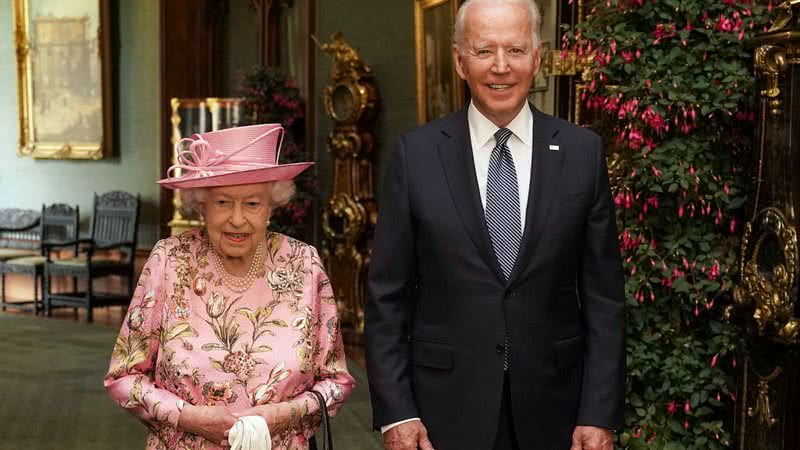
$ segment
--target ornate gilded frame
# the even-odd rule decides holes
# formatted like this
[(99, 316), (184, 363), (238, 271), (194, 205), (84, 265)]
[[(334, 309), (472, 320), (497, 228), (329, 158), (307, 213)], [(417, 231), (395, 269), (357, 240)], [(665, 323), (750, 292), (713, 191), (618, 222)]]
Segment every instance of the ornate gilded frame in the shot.
[[(447, 48), (451, 49), (451, 41), (450, 37), (454, 25), (458, 4), (458, 0), (415, 0), (415, 39), (416, 63), (417, 116), (420, 124), (425, 123), (436, 118), (427, 116), (428, 103), (431, 98), (426, 88), (426, 81), (428, 61), (426, 55), (425, 37), (430, 28), (425, 21), (425, 13), (429, 10), (447, 5), (449, 12), (449, 25), (447, 29), (448, 39), (446, 43)], [(452, 90), (452, 96), (448, 112), (453, 112), (462, 107), (465, 100), (465, 90), (463, 82), (454, 69), (449, 80)], [(452, 63), (452, 52), (448, 51), (444, 57), (448, 62), (437, 60), (433, 63)]]
[(328, 147), (333, 157), (333, 178), (331, 194), (322, 213), (322, 228), (326, 239), (321, 251), (337, 299), (345, 343), (363, 345), (364, 309), (366, 302), (366, 280), (370, 258), (370, 244), (377, 216), (377, 209), (373, 192), (374, 129), (379, 97), (373, 72), (361, 58), (357, 50), (346, 41), (340, 32), (335, 32), (328, 43), (318, 43), (320, 49), (331, 56), (332, 60), (330, 81), (324, 90), (324, 101), (327, 115), (334, 121), (334, 128), (328, 136)]
[[(56, 138), (40, 139), (37, 135), (36, 95), (33, 69), (32, 52), (36, 43), (36, 37), (32, 35), (31, 4), (49, 0), (14, 0), (15, 35), (18, 82), (19, 128), (19, 145), (17, 150), (18, 156), (45, 159), (83, 159), (98, 160), (109, 154), (113, 144), (113, 120), (110, 30), (110, 5), (108, 0), (97, 0), (97, 10), (81, 12), (86, 14), (79, 16), (72, 12), (69, 17), (44, 17), (49, 23), (59, 22), (72, 22), (73, 29), (77, 29), (81, 20), (85, 22), (83, 26), (91, 33), (89, 16), (97, 15), (96, 42), (87, 34), (77, 45), (84, 45), (85, 64), (90, 65), (97, 62), (99, 71), (98, 81), (82, 79), (80, 89), (88, 93), (84, 98), (100, 97), (100, 118), (99, 123), (86, 119), (89, 128), (102, 127), (98, 137), (60, 139)], [(65, 95), (59, 101), (66, 104), (65, 108), (75, 111), (81, 107), (67, 102), (71, 99)], [(49, 76), (59, 75), (66, 80), (68, 70), (51, 70)], [(72, 93), (69, 88), (62, 88), (60, 92)], [(65, 59), (72, 59), (75, 55), (69, 54)], [(97, 135), (98, 130), (94, 129), (92, 134)], [(47, 100), (55, 103), (57, 99)], [(67, 85), (68, 81), (64, 81), (62, 85)], [(58, 0), (50, 0), (56, 4)]]
[[(779, 208), (767, 207), (757, 213), (753, 219), (746, 224), (740, 250), (739, 265), (740, 282), (734, 289), (734, 306), (752, 310), (751, 316), (760, 335), (772, 337), (779, 341), (791, 343), (800, 343), (800, 320), (794, 316), (795, 302), (792, 296), (798, 259), (797, 240), (797, 232)], [(771, 256), (771, 266), (766, 266), (761, 260), (762, 254), (767, 254), (764, 243), (770, 238), (778, 245), (772, 252), (777, 254)]]

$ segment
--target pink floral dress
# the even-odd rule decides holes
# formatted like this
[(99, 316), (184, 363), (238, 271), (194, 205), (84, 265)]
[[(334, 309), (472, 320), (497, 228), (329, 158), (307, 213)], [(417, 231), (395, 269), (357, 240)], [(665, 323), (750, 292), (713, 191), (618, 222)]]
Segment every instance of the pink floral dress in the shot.
[(311, 246), (278, 233), (267, 235), (264, 273), (242, 294), (227, 288), (209, 259), (211, 248), (205, 231), (193, 230), (158, 242), (145, 265), (117, 340), (104, 384), (113, 400), (143, 421), (151, 430), (146, 443), (146, 449), (219, 449), (217, 445), (200, 437), (177, 429), (179, 400), (195, 405), (227, 405), (233, 412), (268, 403), (290, 402), (298, 414), (285, 428), (273, 434), (273, 449), (307, 449), (307, 441), (319, 423), (319, 405), (310, 390), (317, 390), (325, 396), (330, 414), (335, 414), (356, 384), (347, 371), (336, 306), (330, 284), (316, 250)]

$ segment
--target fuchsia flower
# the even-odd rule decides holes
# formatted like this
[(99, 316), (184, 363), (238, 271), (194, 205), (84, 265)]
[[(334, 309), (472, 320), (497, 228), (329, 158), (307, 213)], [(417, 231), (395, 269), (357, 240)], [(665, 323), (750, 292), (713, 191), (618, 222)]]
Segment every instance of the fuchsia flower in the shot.
[(663, 173), (655, 166), (650, 166), (650, 170), (651, 168), (653, 171), (653, 175), (657, 176), (655, 177), (660, 177)]
[(641, 119), (651, 128), (658, 133), (661, 133), (664, 129), (666, 123), (663, 118), (648, 105), (646, 109), (642, 114)]
[(711, 280), (713, 280), (720, 276), (720, 267), (719, 263), (716, 259), (714, 263), (711, 267), (709, 271), (708, 278)]
[(671, 402), (667, 404), (666, 409), (668, 414), (673, 415), (677, 412), (677, 404), (674, 399)]
[(622, 55), (623, 60), (623, 64), (627, 64), (633, 61), (633, 56), (631, 52), (629, 51), (623, 51), (621, 55)]
[(673, 37), (675, 36), (675, 25), (670, 23), (671, 24), (657, 24), (654, 33), (655, 39), (653, 43), (654, 45), (659, 43), (663, 39)]

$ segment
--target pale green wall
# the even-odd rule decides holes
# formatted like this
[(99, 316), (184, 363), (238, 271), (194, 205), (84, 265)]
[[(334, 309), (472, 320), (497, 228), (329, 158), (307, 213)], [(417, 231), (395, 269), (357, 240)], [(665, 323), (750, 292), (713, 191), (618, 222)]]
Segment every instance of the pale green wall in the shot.
[[(373, 0), (317, 0), (317, 35), (321, 41), (326, 42), (334, 31), (342, 31), (347, 42), (359, 49), (361, 57), (373, 70), (381, 98), (381, 102), (376, 129), (377, 145), (375, 163), (376, 194), (380, 191), (384, 173), (393, 145), (401, 133), (416, 125), (416, 110), (414, 36), (414, 2), (410, 0), (377, 1)], [(318, 53), (317, 60), (316, 101), (317, 130), (316, 145), (319, 180), (322, 198), (327, 199), (329, 194), (332, 168), (331, 157), (327, 149), (327, 137), (333, 125), (325, 113), (321, 97), (328, 82), (330, 71), (330, 61), (326, 54)]]
[(140, 246), (149, 246), (157, 240), (158, 190), (155, 181), (158, 176), (158, 83), (159, 77), (158, 0), (127, 0), (115, 2), (118, 6), (119, 46), (117, 53), (119, 69), (116, 73), (118, 122), (117, 132), (119, 145), (116, 156), (99, 161), (49, 161), (20, 158), (15, 154), (18, 141), (18, 120), (16, 66), (13, 36), (13, 12), (11, 0), (3, 0), (0, 4), (0, 29), (7, 31), (0, 33), (0, 133), (0, 207), (21, 207), (39, 209), (42, 203), (63, 202), (80, 206), (85, 227), (91, 213), (93, 194), (117, 189), (141, 193), (143, 202), (140, 219)]
[(252, 7), (250, 0), (233, 0), (228, 3), (228, 10), (225, 19), (225, 28), (222, 34), (222, 46), (223, 50), (220, 55), (222, 68), (221, 73), (221, 86), (222, 92), (218, 95), (226, 97), (238, 97), (243, 95), (240, 89), (241, 79), (245, 73), (249, 73), (253, 66), (257, 65), (260, 59), (258, 42), (259, 36), (259, 12)]
[[(0, 207), (24, 207), (39, 208), (42, 203), (63, 202), (80, 205), (85, 222), (91, 211), (92, 193), (116, 189), (141, 192), (143, 200), (140, 235), (142, 246), (150, 245), (157, 239), (158, 189), (154, 182), (158, 177), (157, 147), (158, 143), (158, 81), (159, 77), (158, 0), (125, 0), (118, 2), (119, 29), (118, 72), (118, 156), (102, 161), (43, 161), (17, 158), (15, 150), (18, 141), (17, 118), (17, 90), (13, 38), (13, 14), (10, 0), (0, 0), (0, 25), (5, 24), (6, 33), (0, 33), (0, 66), (0, 135), (7, 138), (0, 141)], [(343, 30), (346, 40), (359, 49), (364, 60), (373, 69), (382, 99), (376, 127), (377, 148), (375, 160), (376, 193), (380, 190), (380, 183), (393, 143), (401, 133), (416, 124), (413, 18), (413, 1), (335, 0), (317, 0), (317, 36), (324, 41), (335, 31)], [(233, 4), (228, 23), (230, 33), (223, 37), (230, 53), (224, 57), (224, 95), (236, 95), (234, 87), (241, 69), (250, 67), (248, 61), (257, 59), (256, 37), (246, 8)], [(321, 198), (326, 199), (330, 190), (332, 168), (330, 155), (327, 151), (327, 136), (333, 125), (325, 114), (321, 96), (328, 81), (330, 62), (326, 55), (317, 53), (316, 95), (312, 101), (316, 112), (317, 136), (308, 141), (316, 155)]]

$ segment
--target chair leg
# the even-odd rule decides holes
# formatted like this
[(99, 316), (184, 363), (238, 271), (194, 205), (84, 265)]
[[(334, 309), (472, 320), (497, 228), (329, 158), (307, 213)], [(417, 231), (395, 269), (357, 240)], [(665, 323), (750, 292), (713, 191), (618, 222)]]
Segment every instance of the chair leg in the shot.
[(39, 311), (39, 291), (41, 276), (37, 274), (34, 274), (34, 315), (38, 315)]
[[(79, 292), (78, 287), (78, 277), (72, 277), (72, 290), (73, 294), (77, 294)], [(73, 310), (74, 320), (78, 320), (79, 316), (77, 307), (74, 307)], [(87, 295), (89, 295), (88, 292), (87, 290)], [(88, 320), (91, 321), (91, 319)]]
[(5, 273), (0, 273), (0, 306), (2, 306), (2, 311), (6, 311), (6, 301), (5, 290), (6, 286), (5, 279)]
[(46, 317), (50, 317), (53, 315), (53, 311), (51, 307), (50, 291), (52, 288), (52, 284), (53, 280), (49, 273), (45, 272), (44, 277), (42, 280), (43, 286), (43, 291), (42, 295), (44, 298), (44, 314)]
[(93, 316), (92, 293), (92, 279), (90, 276), (87, 280), (86, 298), (87, 318), (87, 322), (93, 322)]
[(129, 298), (132, 298), (134, 292), (135, 284), (134, 277), (134, 273), (132, 269), (128, 274), (127, 278), (128, 280), (128, 289), (127, 294)]
[(45, 316), (50, 317), (52, 316), (50, 293), (51, 285), (52, 278), (46, 270), (42, 280), (43, 286), (43, 292), (44, 314)]

